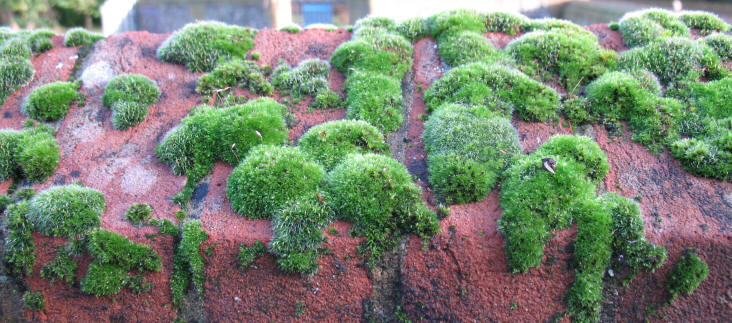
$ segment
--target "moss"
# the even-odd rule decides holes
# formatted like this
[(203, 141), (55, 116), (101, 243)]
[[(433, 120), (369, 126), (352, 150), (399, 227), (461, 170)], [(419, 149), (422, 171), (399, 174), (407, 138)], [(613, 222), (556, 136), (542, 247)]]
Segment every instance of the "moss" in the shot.
[(15, 197), (17, 201), (29, 200), (35, 196), (35, 189), (32, 187), (26, 187), (18, 189), (15, 193)]
[(413, 17), (405, 20), (401, 22), (395, 27), (396, 31), (404, 37), (412, 42), (414, 42), (429, 35), (429, 27), (427, 19), (420, 17)]
[(325, 174), (323, 168), (318, 164), (309, 160), (306, 154), (296, 148), (264, 145), (254, 148), (244, 160), (232, 171), (227, 183), (227, 196), (231, 202), (232, 210), (241, 215), (256, 219), (269, 219), (291, 199), (306, 194), (312, 194), (324, 181)]
[(4, 41), (0, 45), (0, 56), (11, 59), (27, 59), (32, 55), (32, 51), (27, 41), (20, 37), (14, 37)]
[(307, 154), (314, 160), (322, 164), (326, 170), (330, 170), (343, 160), (350, 153), (374, 153), (387, 154), (389, 151), (389, 146), (385, 143), (383, 134), (376, 128), (364, 121), (360, 120), (338, 120), (324, 123), (311, 128), (299, 139), (298, 147), (302, 151)]
[(672, 37), (653, 42), (645, 46), (626, 51), (618, 56), (618, 65), (621, 69), (630, 70), (644, 68), (655, 74), (663, 85), (697, 79), (702, 76), (714, 80), (731, 74), (721, 63), (720, 59), (712, 49), (699, 42), (688, 39)]
[(577, 266), (575, 281), (569, 289), (567, 298), (568, 308), (568, 313), (572, 315), (575, 322), (598, 322), (601, 307), (603, 286), (602, 279), (610, 261), (612, 250), (611, 246), (612, 238), (612, 219), (607, 209), (603, 207), (602, 202), (591, 200), (581, 203), (577, 218), (577, 235), (574, 246), (574, 255)]
[(115, 265), (125, 270), (150, 271), (159, 272), (162, 268), (161, 257), (149, 246), (132, 242), (126, 237), (116, 233), (103, 229), (95, 229), (89, 233), (89, 241), (87, 247), (89, 252), (99, 264), (110, 264)]
[(42, 53), (49, 50), (53, 48), (53, 44), (50, 39), (52, 37), (56, 35), (53, 31), (46, 29), (38, 29), (31, 33), (29, 37), (28, 36), (28, 41), (33, 52), (37, 54)]
[(40, 311), (45, 309), (45, 299), (41, 291), (34, 292), (26, 291), (23, 295), (24, 304), (25, 308), (31, 311)]
[(644, 223), (640, 209), (637, 202), (614, 193), (606, 193), (598, 197), (610, 211), (612, 217), (613, 233), (612, 245), (614, 266), (619, 274), (624, 267), (628, 269), (627, 275), (624, 279), (625, 284), (629, 282), (638, 274), (642, 272), (653, 272), (666, 262), (666, 251), (664, 247), (654, 245), (646, 240), (644, 229)]
[(109, 264), (104, 264), (94, 261), (89, 266), (85, 275), (82, 279), (80, 285), (82, 292), (98, 296), (110, 295), (119, 293), (124, 287), (129, 276), (127, 271), (121, 267)]
[(413, 49), (410, 43), (404, 38), (395, 34), (390, 34), (380, 29), (375, 36), (357, 38), (342, 44), (335, 50), (330, 60), (331, 64), (339, 71), (348, 74), (354, 70), (363, 71), (370, 71), (401, 79), (411, 66)]
[(0, 195), (0, 214), (2, 214), (8, 206), (12, 204), (13, 203), (13, 199), (9, 196), (7, 194), (4, 194)]
[[(470, 63), (452, 69), (446, 73), (425, 92), (425, 99), (428, 111), (433, 110), (444, 103), (472, 103), (478, 101), (486, 100), (490, 97), (495, 96), (501, 100), (512, 104), (518, 112), (521, 118), (528, 121), (544, 121), (555, 118), (559, 105), (559, 94), (554, 90), (531, 79), (522, 73), (514, 69), (481, 63)], [(465, 93), (466, 89), (470, 94), (467, 99)]]
[(148, 282), (143, 275), (139, 275), (130, 276), (126, 281), (126, 286), (129, 287), (132, 292), (136, 294), (146, 294), (150, 292), (154, 286), (153, 282)]
[(55, 121), (65, 117), (71, 105), (78, 97), (78, 85), (70, 82), (53, 82), (34, 89), (24, 102), (21, 110), (31, 118), (42, 121)]
[(338, 29), (336, 25), (324, 23), (313, 23), (315, 24), (310, 24), (305, 27), (306, 30), (316, 29), (328, 31), (326, 32), (332, 32)]
[(28, 84), (34, 75), (34, 69), (30, 59), (23, 59), (1, 56), (0, 57), (0, 104), (4, 103), (8, 96), (20, 87)]
[(588, 110), (588, 101), (586, 97), (573, 97), (562, 102), (561, 107), (561, 112), (572, 124), (577, 125), (587, 123), (593, 120), (593, 118)]
[(145, 222), (149, 219), (149, 216), (153, 211), (152, 207), (149, 204), (135, 203), (125, 212), (125, 219), (129, 221), (134, 225), (138, 225)]
[(440, 57), (450, 66), (458, 66), (469, 62), (486, 61), (490, 61), (493, 57), (498, 56), (500, 52), (492, 45), (490, 41), (478, 33), (469, 31), (458, 32), (442, 39), (439, 44), (439, 49)]
[(8, 205), (4, 213), (5, 217), (4, 225), (8, 233), (5, 238), (4, 253), (4, 259), (8, 266), (9, 272), (18, 275), (22, 275), (30, 276), (36, 261), (36, 256), (34, 252), (36, 248), (32, 234), (33, 229), (32, 224), (29, 218), (30, 209), (28, 201), (24, 201)]
[[(187, 270), (190, 274), (192, 285), (199, 293), (203, 293), (205, 275), (204, 264), (204, 260), (200, 252), (200, 245), (208, 239), (208, 235), (201, 227), (201, 222), (198, 220), (190, 220), (183, 224), (182, 236), (176, 252), (181, 258), (186, 265)], [(173, 288), (173, 282), (170, 287)]]
[(249, 247), (244, 244), (241, 245), (239, 250), (238, 257), (241, 269), (245, 269), (257, 258), (265, 254), (266, 254), (267, 250), (264, 244), (260, 241), (256, 241), (249, 246)]
[(344, 86), (347, 96), (345, 103), (348, 108), (347, 113), (348, 118), (362, 120), (366, 121), (380, 130), (386, 133), (397, 130), (401, 125), (403, 121), (403, 115), (402, 110), (403, 106), (402, 97), (401, 83), (398, 79), (371, 72), (353, 72), (348, 78)]
[(525, 34), (509, 43), (506, 47), (506, 51), (514, 57), (520, 65), (520, 69), (527, 74), (536, 78), (540, 78), (542, 72), (559, 75), (559, 84), (572, 93), (580, 86), (588, 83), (615, 65), (616, 56), (615, 52), (603, 49), (599, 44), (596, 36), (570, 30), (555, 30), (553, 31), (538, 31)]
[(557, 155), (568, 159), (572, 159), (581, 164), (584, 168), (583, 174), (595, 183), (599, 183), (607, 174), (609, 170), (609, 166), (606, 155), (596, 142), (589, 137), (569, 135), (557, 135), (552, 137), (536, 150), (533, 155)]
[(218, 64), (211, 73), (203, 75), (198, 79), (197, 83), (196, 92), (205, 95), (215, 95), (218, 100), (234, 93), (235, 87), (246, 88), (256, 94), (271, 95), (273, 91), (273, 85), (265, 78), (263, 69), (259, 67), (256, 63), (239, 58), (235, 58)]
[(666, 36), (665, 34), (666, 30), (658, 23), (648, 18), (639, 16), (633, 16), (622, 19), (619, 24), (619, 30), (623, 38), (624, 43), (629, 47), (643, 46), (659, 38)]
[(321, 192), (305, 195), (292, 201), (285, 207), (274, 215), (272, 223), (273, 237), (269, 245), (269, 250), (278, 257), (278, 264), (283, 271), (290, 273), (300, 273), (304, 275), (313, 275), (318, 268), (317, 257), (317, 249), (325, 239), (321, 233), (334, 219), (333, 213), (321, 198), (326, 194)]
[(91, 229), (100, 225), (100, 218), (104, 208), (105, 200), (104, 195), (94, 189), (73, 185), (52, 187), (38, 194), (30, 202), (29, 209), (29, 218), (37, 230), (45, 234), (70, 238), (85, 234)]
[(483, 14), (483, 18), (486, 31), (491, 32), (499, 32), (511, 35), (514, 35), (522, 31), (523, 25), (527, 24), (529, 20), (528, 18), (520, 14), (509, 13), (505, 12), (492, 12)]
[(59, 252), (56, 258), (51, 262), (45, 265), (41, 270), (40, 274), (43, 279), (50, 280), (52, 284), (57, 280), (72, 284), (75, 282), (76, 276), (76, 271), (78, 268), (76, 261), (64, 252)]
[(698, 138), (685, 138), (677, 140), (670, 144), (671, 154), (680, 161), (682, 167), (691, 173), (700, 176), (714, 178), (724, 181), (726, 181), (732, 178), (732, 150), (729, 146), (721, 150), (716, 143), (722, 140), (729, 140), (729, 134), (725, 137), (709, 138), (696, 139)]
[(250, 58), (255, 61), (260, 59), (262, 55), (262, 53), (260, 52), (254, 51), (250, 53)]
[(26, 178), (32, 182), (39, 182), (43, 181), (50, 176), (58, 165), (59, 153), (59, 149), (55, 138), (49, 133), (45, 127), (29, 128), (22, 131), (6, 130), (0, 130), (0, 181), (4, 181), (10, 179), (21, 179)]
[(305, 94), (313, 96), (327, 96), (323, 98), (314, 106), (328, 108), (334, 108), (338, 106), (341, 100), (330, 100), (330, 98), (339, 96), (331, 90), (328, 80), (330, 69), (330, 64), (326, 61), (318, 59), (303, 60), (297, 67), (292, 68), (283, 62), (275, 69), (272, 75), (272, 82), (274, 86), (287, 91), (298, 96)]
[(284, 26), (278, 29), (281, 31), (287, 32), (292, 34), (296, 34), (300, 32), (302, 29), (299, 25), (293, 24), (288, 25)]
[(697, 29), (703, 35), (708, 35), (714, 32), (725, 32), (730, 29), (730, 25), (726, 23), (714, 13), (701, 11), (683, 11), (677, 18), (690, 28)]
[(384, 29), (388, 31), (393, 31), (396, 27), (396, 22), (388, 17), (374, 16), (366, 16), (356, 21), (355, 26), (357, 30), (361, 28), (379, 28)]
[(690, 88), (691, 104), (697, 109), (697, 113), (704, 117), (708, 116), (714, 118), (719, 119), (732, 116), (732, 101), (729, 94), (732, 93), (732, 76), (722, 79), (705, 83), (691, 83)]
[(706, 262), (699, 257), (694, 250), (687, 250), (678, 262), (668, 274), (666, 278), (666, 288), (671, 296), (671, 300), (675, 299), (680, 293), (687, 295), (691, 294), (700, 284), (708, 276), (709, 270)]
[(432, 16), (428, 20), (432, 37), (438, 39), (439, 42), (441, 37), (445, 36), (463, 31), (472, 31), (478, 33), (484, 33), (486, 29), (482, 15), (475, 10), (465, 9), (457, 9), (455, 10), (445, 11)]
[(66, 32), (64, 40), (64, 46), (70, 47), (91, 45), (98, 40), (105, 38), (103, 35), (97, 33), (91, 32), (85, 29), (81, 28), (71, 28)]
[(355, 223), (354, 234), (366, 237), (362, 250), (370, 256), (370, 261), (380, 258), (381, 252), (395, 247), (395, 238), (407, 233), (414, 233), (424, 238), (429, 237), (439, 231), (438, 220), (434, 213), (428, 209), (422, 200), (420, 188), (413, 183), (406, 167), (392, 158), (375, 154), (350, 154), (328, 174), (326, 200), (340, 218)]
[(244, 58), (247, 52), (254, 46), (253, 39), (256, 34), (256, 30), (210, 21), (202, 21), (188, 24), (173, 34), (158, 48), (157, 55), (160, 60), (177, 64), (185, 64), (188, 69), (193, 72), (208, 72), (214, 69), (217, 63), (232, 58)]
[(341, 96), (333, 91), (328, 90), (326, 91), (321, 91), (317, 92), (313, 101), (310, 105), (310, 107), (318, 109), (322, 109), (335, 108), (341, 107), (343, 100)]
[(167, 219), (151, 219), (149, 223), (153, 225), (158, 227), (160, 234), (164, 234), (173, 237), (177, 237), (179, 232), (179, 228), (171, 221)]
[(269, 98), (251, 100), (245, 104), (221, 109), (202, 106), (194, 108), (188, 116), (181, 121), (181, 125), (169, 131), (156, 149), (156, 153), (159, 159), (171, 167), (175, 175), (188, 175), (188, 180), (184, 189), (176, 198), (177, 203), (185, 203), (190, 197), (196, 184), (207, 174), (212, 170), (216, 160), (222, 160), (230, 164), (236, 165), (245, 158), (250, 148), (260, 144), (283, 144), (287, 139), (287, 129), (284, 119), (286, 107)]
[(572, 22), (568, 20), (553, 18), (543, 18), (541, 19), (533, 19), (526, 23), (523, 27), (524, 31), (528, 32), (535, 31), (556, 31), (576, 34), (580, 34), (580, 36), (590, 36), (594, 34), (583, 27)]
[(472, 202), (485, 198), (505, 170), (521, 153), (522, 148), (516, 131), (507, 119), (497, 116), (482, 116), (473, 109), (455, 104), (449, 104), (438, 109), (425, 124), (424, 139), (431, 185), (439, 198), (451, 204)]
[(704, 44), (705, 44), (714, 50), (721, 60), (726, 61), (732, 61), (732, 35), (723, 34), (719, 33), (715, 33), (708, 36), (703, 39)]
[(144, 75), (136, 74), (123, 74), (115, 77), (108, 82), (105, 88), (104, 94), (102, 98), (102, 102), (106, 107), (111, 108), (113, 104), (120, 101), (133, 102), (146, 106), (156, 103), (160, 94), (157, 84)]

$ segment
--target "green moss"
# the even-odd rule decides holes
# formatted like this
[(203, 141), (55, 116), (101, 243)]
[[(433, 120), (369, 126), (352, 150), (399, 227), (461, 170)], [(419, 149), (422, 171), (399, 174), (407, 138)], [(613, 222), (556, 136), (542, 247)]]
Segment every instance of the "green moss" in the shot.
[(80, 286), (83, 292), (97, 296), (111, 295), (119, 293), (124, 287), (129, 277), (127, 270), (115, 265), (109, 264), (104, 264), (94, 261), (89, 266), (87, 270), (86, 275), (82, 278)]
[(167, 219), (150, 219), (149, 224), (153, 225), (158, 227), (160, 234), (164, 234), (173, 237), (177, 237), (179, 232), (179, 228), (171, 221)]
[(31, 33), (28, 38), (28, 41), (33, 52), (37, 54), (42, 53), (49, 50), (53, 48), (53, 44), (50, 39), (52, 37), (56, 35), (53, 31), (46, 29), (38, 29)]
[(482, 15), (475, 10), (465, 9), (457, 9), (455, 10), (445, 11), (432, 16), (428, 20), (431, 35), (439, 41), (441, 37), (457, 33), (463, 31), (471, 31), (482, 34), (487, 30)]
[(36, 260), (34, 252), (36, 248), (32, 235), (33, 227), (29, 217), (30, 210), (28, 201), (23, 201), (17, 203), (8, 205), (4, 213), (5, 217), (5, 221), (4, 225), (8, 233), (5, 238), (4, 253), (4, 259), (8, 266), (9, 272), (18, 275), (24, 275), (28, 276), (32, 275), (32, 270)]
[(156, 83), (144, 75), (136, 74), (123, 74), (115, 77), (108, 82), (105, 88), (104, 94), (102, 98), (102, 102), (106, 107), (111, 108), (114, 103), (121, 101), (134, 102), (144, 106), (148, 106), (157, 102), (160, 92)]
[(704, 117), (708, 116), (719, 119), (732, 116), (732, 99), (729, 94), (732, 93), (732, 76), (722, 79), (705, 83), (692, 83), (690, 86), (691, 105), (695, 107), (697, 113)]
[(429, 27), (427, 19), (419, 17), (413, 17), (405, 20), (399, 23), (396, 27), (396, 31), (402, 35), (402, 36), (411, 41), (414, 42), (429, 35)]
[(274, 215), (272, 223), (273, 237), (269, 245), (269, 250), (278, 257), (278, 264), (283, 271), (290, 273), (300, 273), (304, 275), (313, 275), (318, 267), (317, 259), (318, 255), (317, 249), (325, 239), (322, 235), (322, 231), (334, 220), (334, 214), (321, 198), (326, 194), (324, 193), (310, 193), (292, 201), (285, 207)]
[(64, 40), (64, 46), (70, 47), (91, 45), (98, 40), (105, 38), (103, 35), (97, 33), (91, 32), (85, 29), (81, 28), (71, 28), (66, 32)]
[(631, 49), (620, 54), (618, 58), (618, 65), (621, 69), (630, 70), (644, 68), (655, 74), (663, 85), (697, 79), (702, 76), (711, 79), (717, 79), (731, 74), (721, 63), (720, 59), (712, 49), (699, 42), (688, 39), (672, 37), (656, 41), (642, 47)]
[[(559, 94), (554, 90), (531, 79), (515, 69), (481, 63), (470, 63), (452, 69), (446, 73), (425, 92), (425, 99), (428, 111), (433, 110), (444, 103), (464, 103), (471, 104), (475, 102), (488, 100), (494, 96), (513, 105), (522, 119), (530, 121), (544, 121), (555, 118), (559, 105)], [(466, 96), (466, 91), (470, 94)]]
[(623, 18), (619, 24), (619, 30), (623, 38), (624, 43), (629, 47), (643, 46), (659, 38), (666, 36), (665, 34), (666, 30), (658, 23), (648, 18), (640, 16), (633, 16), (631, 17)]
[(499, 32), (514, 35), (522, 31), (522, 26), (528, 23), (529, 19), (521, 14), (517, 14), (504, 12), (492, 12), (483, 14), (483, 18), (486, 31), (491, 32)]
[(565, 29), (550, 31), (539, 31), (526, 34), (510, 42), (506, 47), (506, 51), (512, 55), (520, 65), (520, 69), (527, 74), (539, 79), (542, 73), (555, 74), (559, 76), (559, 84), (571, 92), (582, 85), (586, 84), (609, 69), (614, 68), (616, 57), (615, 52), (603, 49), (599, 44), (595, 35)]
[(34, 75), (34, 69), (30, 59), (23, 59), (1, 56), (0, 57), (0, 104), (4, 103), (8, 96), (20, 87), (28, 84)]
[(32, 51), (27, 41), (21, 37), (14, 37), (4, 41), (0, 45), (0, 56), (11, 59), (27, 59), (32, 55)]
[(144, 271), (153, 271), (157, 272), (161, 270), (162, 265), (160, 256), (149, 246), (132, 242), (126, 237), (116, 233), (103, 229), (95, 229), (89, 233), (89, 241), (87, 247), (90, 253), (96, 260), (100, 264), (113, 264), (127, 271), (131, 270)]
[(732, 61), (732, 35), (723, 34), (719, 33), (715, 33), (708, 36), (703, 39), (704, 44), (705, 44), (714, 50), (721, 60), (726, 61)]
[(148, 282), (144, 276), (137, 274), (139, 275), (130, 276), (126, 281), (126, 286), (129, 287), (132, 292), (136, 294), (146, 294), (150, 292), (154, 286), (153, 282)]
[(45, 309), (45, 299), (41, 291), (34, 292), (26, 291), (23, 295), (24, 304), (25, 308), (31, 311), (40, 311)]
[(373, 72), (353, 72), (348, 78), (344, 86), (344, 89), (348, 95), (345, 102), (348, 108), (347, 113), (348, 118), (362, 120), (366, 121), (385, 133), (397, 130), (401, 125), (403, 121), (403, 115), (402, 110), (403, 106), (401, 84), (400, 80)]
[(240, 263), (240, 268), (245, 269), (257, 258), (261, 256), (266, 254), (267, 250), (264, 244), (260, 241), (256, 241), (248, 247), (244, 244), (241, 245), (238, 255), (238, 259)]
[(305, 153), (309, 155), (312, 159), (322, 164), (326, 170), (330, 170), (343, 160), (350, 153), (374, 153), (387, 154), (389, 151), (389, 146), (385, 143), (383, 134), (377, 129), (366, 122), (361, 120), (338, 120), (324, 123), (311, 128), (299, 139), (298, 147)]
[(313, 101), (310, 105), (310, 107), (318, 109), (338, 108), (342, 106), (343, 101), (342, 97), (338, 94), (331, 90), (321, 91), (317, 92)]
[(78, 97), (78, 86), (70, 82), (54, 82), (35, 88), (25, 100), (21, 109), (25, 114), (34, 119), (42, 121), (55, 121), (65, 117), (71, 105)]
[(402, 234), (414, 233), (424, 238), (429, 237), (439, 231), (438, 220), (434, 213), (428, 209), (422, 200), (420, 188), (413, 183), (406, 167), (395, 160), (385, 156), (373, 154), (350, 154), (328, 174), (326, 200), (340, 218), (355, 223), (353, 234), (366, 237), (362, 250), (370, 256), (370, 261), (380, 258), (382, 251), (395, 247), (395, 239)]
[(105, 200), (104, 195), (93, 189), (74, 185), (58, 186), (52, 187), (36, 195), (30, 202), (29, 218), (37, 230), (45, 234), (70, 238), (85, 234), (91, 229), (100, 225), (100, 218), (104, 208)]
[(277, 146), (262, 145), (254, 148), (244, 160), (232, 171), (227, 183), (227, 196), (231, 202), (232, 210), (241, 215), (256, 219), (269, 219), (290, 200), (302, 195), (313, 194), (316, 189), (323, 184), (325, 174), (323, 168), (318, 164), (309, 160), (306, 154), (296, 148)]
[(356, 29), (363, 28), (363, 27), (382, 28), (391, 31), (396, 27), (395, 21), (391, 19), (386, 17), (374, 16), (367, 16), (356, 21), (355, 25)]
[(303, 60), (297, 67), (292, 68), (283, 62), (275, 69), (272, 75), (272, 82), (274, 86), (287, 91), (298, 96), (305, 94), (313, 96), (325, 96), (314, 106), (328, 108), (336, 108), (339, 104), (341, 100), (330, 100), (330, 98), (339, 96), (331, 90), (328, 80), (330, 69), (329, 62), (318, 59)]
[(4, 194), (0, 195), (0, 214), (2, 214), (8, 206), (12, 204), (13, 203), (13, 199), (9, 196), (7, 194)]
[(687, 250), (678, 262), (668, 274), (666, 278), (666, 288), (671, 296), (671, 300), (675, 299), (680, 293), (688, 295), (691, 294), (708, 275), (709, 271), (707, 264), (698, 256), (696, 254), (694, 250)]
[(697, 29), (703, 35), (707, 35), (713, 32), (725, 32), (730, 29), (730, 25), (726, 23), (714, 13), (701, 11), (683, 11), (677, 18), (690, 28)]
[(573, 97), (562, 102), (561, 107), (561, 111), (564, 116), (575, 126), (589, 122), (593, 120), (592, 116), (588, 110), (588, 101), (586, 97)]
[(125, 212), (125, 218), (133, 224), (138, 225), (145, 222), (149, 219), (149, 216), (153, 211), (152, 207), (149, 204), (135, 203)]
[(664, 247), (654, 245), (646, 240), (644, 229), (644, 223), (640, 209), (637, 202), (614, 193), (607, 193), (598, 197), (610, 211), (612, 217), (613, 233), (612, 249), (615, 269), (619, 274), (624, 267), (628, 269), (627, 275), (624, 279), (625, 284), (629, 282), (638, 274), (642, 272), (653, 272), (665, 262), (667, 255)]
[(138, 124), (144, 120), (148, 111), (147, 107), (135, 102), (125, 101), (119, 101), (112, 104), (112, 109), (114, 112), (112, 121), (114, 129), (121, 130), (125, 130)]
[(180, 243), (177, 247), (177, 252), (185, 264), (190, 275), (193, 286), (199, 293), (203, 293), (205, 275), (204, 264), (204, 260), (200, 252), (200, 245), (209, 238), (206, 233), (201, 227), (201, 222), (198, 220), (190, 220), (183, 224), (182, 235)]
[(451, 204), (459, 204), (476, 201), (485, 198), (505, 170), (521, 153), (522, 148), (516, 131), (507, 119), (497, 116), (485, 116), (468, 107), (452, 104), (440, 107), (425, 124), (424, 139), (431, 185), (439, 198)]
[(574, 246), (574, 255), (577, 266), (575, 281), (568, 291), (567, 301), (568, 305), (568, 313), (573, 316), (573, 322), (598, 322), (601, 307), (603, 286), (602, 279), (610, 261), (612, 250), (611, 246), (612, 238), (612, 219), (607, 209), (603, 207), (601, 202), (594, 200), (589, 200), (580, 204), (577, 219), (577, 235)]
[(64, 252), (59, 252), (54, 260), (43, 267), (40, 272), (42, 279), (50, 280), (52, 284), (55, 280), (63, 281), (70, 284), (74, 284), (76, 277), (76, 271), (78, 268), (76, 261)]
[(37, 129), (26, 130), (18, 142), (18, 149), (16, 153), (15, 159), (22, 172), (22, 176), (32, 182), (41, 182), (51, 176), (58, 165), (59, 155), (59, 147), (55, 138), (47, 132)]
[(175, 174), (189, 176), (186, 186), (176, 199), (178, 203), (185, 203), (190, 197), (196, 184), (207, 174), (212, 170), (216, 160), (222, 160), (230, 164), (236, 165), (245, 158), (250, 148), (260, 144), (281, 144), (287, 140), (287, 128), (285, 124), (284, 117), (287, 108), (268, 97), (248, 101), (245, 105), (239, 105), (223, 109), (201, 106), (194, 108), (188, 116), (181, 121), (181, 125), (169, 131), (156, 149), (156, 153), (159, 159), (171, 167)]
[(279, 31), (284, 31), (293, 34), (299, 33), (302, 29), (299, 25), (293, 24), (292, 24), (279, 28)]
[(455, 33), (445, 37), (439, 42), (439, 49), (440, 57), (450, 66), (458, 66), (467, 63), (481, 61), (489, 62), (499, 56), (501, 52), (496, 49), (489, 40), (478, 33), (470, 31), (462, 31), (464, 32)]
[(341, 72), (348, 74), (354, 70), (376, 72), (385, 75), (394, 77), (400, 80), (410, 67), (411, 65), (413, 49), (410, 43), (405, 38), (395, 34), (389, 34), (380, 29), (375, 36), (357, 38), (342, 44), (335, 50), (330, 60), (332, 66)]
[(35, 189), (32, 187), (26, 187), (18, 189), (15, 193), (15, 197), (17, 201), (29, 200), (35, 196)]
[(592, 32), (588, 31), (583, 27), (572, 22), (568, 20), (553, 18), (543, 18), (541, 19), (533, 19), (524, 24), (523, 28), (525, 32), (538, 31), (556, 31), (577, 34), (581, 34), (578, 36), (593, 36)]
[(194, 23), (188, 24), (173, 34), (158, 48), (157, 55), (160, 60), (177, 64), (185, 64), (188, 69), (193, 72), (208, 72), (214, 69), (217, 63), (232, 58), (244, 58), (247, 52), (254, 46), (253, 39), (256, 34), (256, 30), (212, 21), (201, 21)]
[(596, 183), (602, 180), (607, 174), (609, 170), (609, 166), (606, 155), (596, 142), (589, 137), (568, 135), (557, 135), (552, 137), (535, 151), (533, 154), (538, 156), (545, 155), (557, 155), (568, 159), (572, 159), (584, 166), (584, 175)]
[(246, 88), (256, 94), (271, 95), (273, 91), (273, 85), (265, 78), (263, 69), (259, 67), (256, 63), (239, 58), (235, 58), (218, 64), (211, 73), (203, 75), (198, 79), (197, 83), (196, 92), (205, 95), (215, 95), (219, 101), (223, 98), (234, 93), (235, 87)]
[(728, 143), (726, 147), (720, 148), (718, 144), (725, 142), (729, 143), (729, 130), (726, 130), (726, 135), (715, 135), (708, 137), (699, 139), (695, 138), (685, 138), (677, 140), (670, 144), (671, 154), (680, 161), (681, 165), (689, 172), (698, 176), (708, 177), (726, 181), (732, 178), (732, 148)]

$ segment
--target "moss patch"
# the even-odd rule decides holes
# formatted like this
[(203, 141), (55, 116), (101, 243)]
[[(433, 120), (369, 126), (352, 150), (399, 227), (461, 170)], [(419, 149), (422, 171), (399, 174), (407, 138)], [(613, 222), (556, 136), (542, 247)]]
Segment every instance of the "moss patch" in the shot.
[(149, 106), (157, 102), (160, 92), (156, 83), (143, 75), (135, 74), (125, 74), (114, 77), (107, 85), (102, 99), (103, 105), (110, 108), (114, 111), (113, 120), (114, 129), (123, 130), (132, 127), (142, 122), (147, 114)]
[(105, 200), (104, 195), (93, 189), (73, 184), (72, 185), (52, 187), (38, 194), (30, 201), (29, 210), (29, 218), (37, 230), (48, 235), (70, 238), (86, 234), (91, 229), (100, 225), (100, 218), (105, 206)]
[(190, 220), (183, 224), (182, 233), (181, 237), (176, 247), (174, 257), (174, 268), (172, 273), (170, 282), (172, 303), (179, 308), (185, 292), (192, 286), (199, 294), (203, 292), (205, 275), (204, 260), (200, 252), (200, 245), (209, 238), (206, 232), (202, 229), (200, 220)]
[(385, 143), (383, 134), (377, 129), (366, 122), (361, 120), (338, 120), (324, 123), (311, 128), (299, 139), (298, 147), (307, 154), (314, 160), (320, 162), (326, 170), (332, 169), (339, 163), (350, 153), (376, 153), (385, 154), (389, 152), (389, 146)]
[(680, 293), (687, 295), (691, 294), (708, 275), (709, 270), (707, 264), (692, 250), (687, 250), (678, 262), (668, 274), (666, 278), (666, 288), (671, 296), (671, 300), (675, 299)]
[(30, 276), (36, 261), (36, 255), (34, 254), (36, 247), (32, 236), (33, 226), (30, 220), (30, 211), (29, 202), (23, 201), (18, 203), (8, 205), (4, 213), (5, 217), (5, 221), (4, 225), (8, 233), (5, 239), (4, 252), (4, 260), (7, 264), (11, 273), (22, 276)]
[(97, 33), (91, 32), (85, 29), (81, 28), (71, 28), (66, 32), (64, 40), (64, 46), (70, 47), (90, 45), (94, 43), (98, 40), (105, 38), (103, 35)]
[(149, 204), (135, 203), (125, 212), (125, 219), (129, 221), (134, 225), (138, 225), (145, 222), (149, 219), (149, 216), (153, 211), (152, 207)]
[(716, 32), (725, 32), (730, 29), (730, 25), (726, 23), (714, 13), (701, 11), (684, 11), (679, 15), (678, 19), (682, 21), (687, 26), (690, 28), (697, 29), (703, 35), (707, 35)]
[(53, 130), (49, 127), (41, 127), (35, 128), (28, 128), (22, 131), (8, 130), (0, 130), (0, 181), (11, 179), (17, 180), (26, 179), (32, 182), (41, 182), (48, 178), (54, 171), (58, 165), (59, 155), (59, 148), (56, 140), (51, 133)]
[(196, 92), (208, 96), (215, 96), (217, 102), (223, 102), (227, 96), (233, 95), (235, 87), (247, 88), (252, 92), (256, 94), (267, 95), (271, 95), (273, 91), (273, 86), (265, 77), (264, 69), (260, 67), (255, 63), (241, 58), (235, 58), (217, 65), (212, 72), (201, 76), (197, 82)]
[(69, 82), (54, 82), (39, 87), (33, 90), (29, 96), (25, 100), (21, 109), (25, 114), (34, 119), (42, 121), (55, 121), (65, 117), (71, 105), (79, 96), (77, 92), (79, 88), (79, 85)]
[[(330, 73), (330, 64), (326, 61), (315, 59), (301, 61), (297, 67), (293, 68), (283, 62), (273, 71), (272, 78), (273, 85), (297, 97), (304, 95), (310, 95), (316, 98), (311, 107), (319, 108), (335, 108), (339, 106), (340, 102), (340, 97), (330, 89), (328, 78)], [(329, 99), (334, 97), (334, 100)]]

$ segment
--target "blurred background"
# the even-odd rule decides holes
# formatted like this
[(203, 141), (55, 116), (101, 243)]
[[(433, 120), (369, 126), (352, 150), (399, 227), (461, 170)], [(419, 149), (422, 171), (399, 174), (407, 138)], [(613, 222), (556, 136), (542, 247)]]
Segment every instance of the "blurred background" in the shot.
[(0, 0), (0, 25), (6, 25), (12, 28), (32, 28), (47, 27), (60, 31), (70, 27), (79, 26), (102, 32), (107, 35), (117, 32), (144, 30), (157, 33), (171, 32), (190, 22), (198, 20), (216, 20), (232, 24), (259, 28), (277, 28), (294, 23), (304, 27), (311, 24), (322, 23), (340, 26), (352, 24), (358, 19), (367, 15), (387, 16), (398, 21), (415, 16), (425, 17), (442, 11), (459, 8), (475, 9), (483, 12), (500, 11), (523, 13), (531, 18), (553, 17), (566, 19), (582, 25), (617, 21), (625, 12), (650, 7), (656, 7), (677, 10), (703, 10), (715, 12), (728, 22), (732, 20), (732, 0), (448, 0), (218, 0), (192, 1), (186, 0)]

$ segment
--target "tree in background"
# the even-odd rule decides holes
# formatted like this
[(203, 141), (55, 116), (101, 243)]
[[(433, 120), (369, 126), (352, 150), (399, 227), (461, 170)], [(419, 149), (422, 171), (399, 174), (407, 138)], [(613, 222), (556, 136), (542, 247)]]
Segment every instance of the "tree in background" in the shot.
[(12, 28), (16, 29), (21, 28), (54, 27), (64, 27), (83, 26), (88, 29), (93, 28), (95, 24), (98, 24), (100, 16), (99, 8), (104, 0), (0, 0), (0, 25), (8, 25)]

